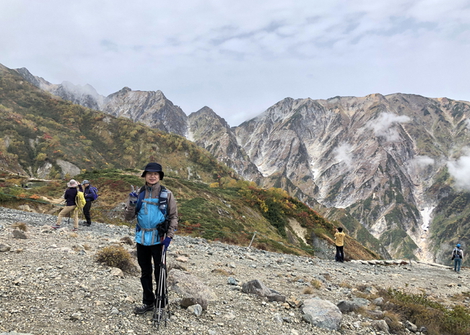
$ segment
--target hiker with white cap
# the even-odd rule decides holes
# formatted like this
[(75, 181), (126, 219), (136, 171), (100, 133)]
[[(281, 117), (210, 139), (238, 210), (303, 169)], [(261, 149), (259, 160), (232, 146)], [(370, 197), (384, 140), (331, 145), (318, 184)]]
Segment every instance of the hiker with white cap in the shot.
[(74, 216), (74, 226), (73, 231), (77, 231), (79, 222), (78, 215), (78, 210), (75, 210), (76, 206), (76, 196), (80, 186), (76, 180), (72, 179), (67, 183), (67, 189), (64, 194), (64, 198), (66, 202), (65, 206), (58, 215), (57, 222), (52, 228), (57, 229), (61, 227), (61, 222), (63, 217), (68, 214), (72, 212)]

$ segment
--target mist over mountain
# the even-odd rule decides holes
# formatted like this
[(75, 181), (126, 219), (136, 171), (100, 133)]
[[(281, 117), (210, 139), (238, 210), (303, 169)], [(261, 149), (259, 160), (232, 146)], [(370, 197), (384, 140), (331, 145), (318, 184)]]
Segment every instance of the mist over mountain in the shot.
[(347, 229), (349, 234), (367, 245), (396, 257), (416, 258), (443, 262), (454, 244), (458, 242), (465, 246), (469, 239), (467, 223), (470, 216), (469, 178), (470, 156), (470, 103), (446, 98), (429, 98), (417, 95), (396, 93), (388, 95), (374, 94), (363, 97), (336, 97), (324, 100), (286, 98), (276, 103), (258, 116), (232, 128), (208, 106), (188, 116), (160, 92), (140, 92), (125, 88), (104, 98), (88, 86), (79, 87), (68, 84), (54, 85), (32, 75), (25, 69), (18, 69), (18, 73), (35, 86), (73, 102), (117, 116), (126, 117), (151, 127), (184, 136), (207, 150), (244, 178), (254, 181), (261, 186), (282, 188), (330, 218), (340, 221)]

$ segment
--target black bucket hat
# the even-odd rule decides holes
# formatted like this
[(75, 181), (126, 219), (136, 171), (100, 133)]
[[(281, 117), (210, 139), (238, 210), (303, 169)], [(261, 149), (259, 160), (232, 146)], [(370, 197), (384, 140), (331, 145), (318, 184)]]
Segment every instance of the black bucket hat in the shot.
[(155, 163), (153, 161), (152, 163), (148, 163), (144, 169), (144, 171), (141, 176), (141, 177), (145, 177), (146, 172), (159, 172), (160, 176), (160, 180), (162, 180), (164, 176), (164, 172), (162, 171), (162, 167), (159, 163)]

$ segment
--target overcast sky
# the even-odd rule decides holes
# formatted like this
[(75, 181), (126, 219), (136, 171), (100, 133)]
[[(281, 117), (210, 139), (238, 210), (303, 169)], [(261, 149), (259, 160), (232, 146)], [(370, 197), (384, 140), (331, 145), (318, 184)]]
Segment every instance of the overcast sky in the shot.
[(31, 73), (57, 85), (65, 80), (78, 85), (91, 84), (101, 95), (109, 95), (127, 86), (134, 90), (161, 91), (188, 115), (207, 105), (233, 126), (254, 117), (285, 97), (325, 99), (335, 96), (363, 96), (373, 93), (389, 94), (400, 92), (470, 101), (470, 0), (351, 0), (345, 1), (319, 0), (211, 0), (160, 1), (156, 0), (75, 0), (0, 0), (0, 63), (10, 68), (26, 67)]

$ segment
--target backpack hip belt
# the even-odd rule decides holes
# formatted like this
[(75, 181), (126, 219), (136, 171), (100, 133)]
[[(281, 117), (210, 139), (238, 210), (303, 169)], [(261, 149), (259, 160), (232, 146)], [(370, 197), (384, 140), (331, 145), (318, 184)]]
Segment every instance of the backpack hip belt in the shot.
[(144, 245), (145, 237), (145, 233), (148, 232), (152, 232), (151, 242), (153, 246), (155, 243), (158, 236), (158, 229), (157, 227), (153, 228), (142, 228), (138, 223), (136, 224), (141, 232), (142, 232), (141, 237), (141, 244)]

